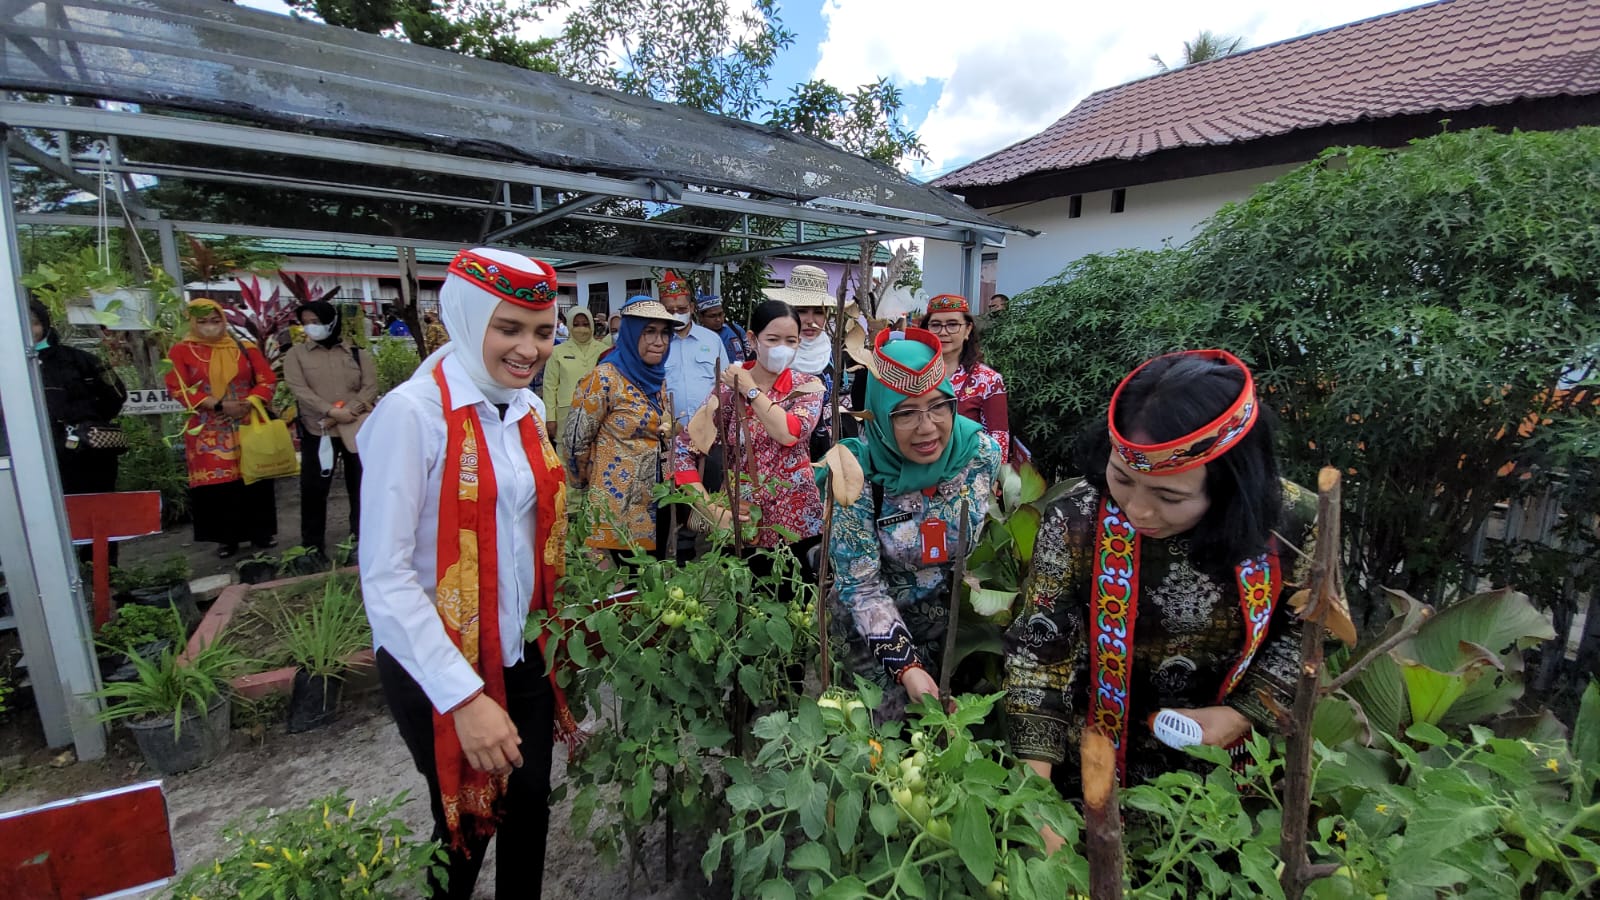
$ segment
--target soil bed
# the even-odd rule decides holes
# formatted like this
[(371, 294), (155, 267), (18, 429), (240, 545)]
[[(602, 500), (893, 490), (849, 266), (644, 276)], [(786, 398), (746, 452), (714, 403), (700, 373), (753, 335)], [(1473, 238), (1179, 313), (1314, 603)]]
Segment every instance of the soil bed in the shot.
[[(246, 671), (252, 673), (265, 672), (291, 664), (277, 630), (277, 623), (285, 616), (296, 618), (304, 616), (314, 601), (322, 596), (328, 583), (328, 578), (317, 578), (278, 588), (250, 591), (243, 603), (222, 632), (222, 638), (249, 660)], [(346, 584), (355, 584), (356, 576), (342, 573), (331, 576)]]

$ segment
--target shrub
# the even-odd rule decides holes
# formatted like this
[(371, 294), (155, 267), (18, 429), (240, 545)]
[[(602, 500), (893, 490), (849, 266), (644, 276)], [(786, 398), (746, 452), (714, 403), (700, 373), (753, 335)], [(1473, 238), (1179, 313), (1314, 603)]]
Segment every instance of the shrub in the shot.
[[(1350, 539), (1345, 560), (1357, 622), (1370, 632), (1387, 613), (1379, 585), (1403, 589), (1436, 604), (1471, 582), (1473, 545), (1496, 503), (1556, 489), (1591, 498), (1600, 472), (1600, 437), (1593, 383), (1600, 361), (1600, 231), (1582, 224), (1600, 220), (1600, 128), (1502, 135), (1488, 130), (1442, 134), (1397, 150), (1342, 148), (1260, 187), (1247, 201), (1225, 207), (1183, 249), (1084, 258), (1050, 283), (1018, 296), (1019, 315), (1000, 316), (989, 344), (994, 360), (1013, 382), (1014, 419), (1052, 469), (1065, 466), (1064, 446), (1077, 423), (1100, 416), (1119, 377), (1160, 351), (1209, 346), (1231, 349), (1254, 368), (1260, 393), (1283, 421), (1281, 452), (1287, 474), (1306, 483), (1323, 464), (1346, 471), (1344, 520)], [(1593, 539), (1574, 523), (1575, 552), (1592, 555)], [(1600, 587), (1591, 568), (1577, 570), (1579, 593)]]
[(315, 600), (303, 614), (280, 613), (274, 624), (285, 651), (293, 663), (310, 675), (322, 677), (338, 676), (348, 668), (348, 656), (371, 644), (371, 634), (358, 585), (351, 579), (329, 578), (321, 597)]
[(171, 718), (175, 736), (180, 736), (185, 712), (203, 712), (229, 689), (228, 680), (239, 670), (241, 661), (235, 651), (222, 640), (212, 642), (189, 660), (182, 657), (183, 646), (169, 646), (152, 659), (131, 648), (122, 648), (136, 668), (137, 676), (133, 681), (109, 683), (91, 696), (109, 703), (98, 715), (100, 721), (107, 722), (129, 719), (154, 719)]
[(386, 393), (405, 381), (416, 371), (421, 361), (414, 344), (408, 340), (380, 339), (374, 343), (371, 349), (377, 374), (380, 395)]
[(186, 636), (179, 614), (175, 607), (164, 608), (135, 604), (126, 604), (119, 607), (115, 617), (101, 628), (96, 640), (101, 646), (113, 649), (118, 653), (124, 653), (130, 648), (139, 648), (158, 641), (167, 640), (174, 646), (182, 646)]
[[(161, 493), (163, 526), (169, 526), (184, 521), (189, 511), (188, 479), (181, 450), (176, 450), (163, 436), (163, 423), (170, 417), (124, 416), (118, 420), (127, 435), (130, 449), (119, 458), (117, 491), (157, 491)], [(172, 430), (176, 432), (179, 426), (174, 424)]]

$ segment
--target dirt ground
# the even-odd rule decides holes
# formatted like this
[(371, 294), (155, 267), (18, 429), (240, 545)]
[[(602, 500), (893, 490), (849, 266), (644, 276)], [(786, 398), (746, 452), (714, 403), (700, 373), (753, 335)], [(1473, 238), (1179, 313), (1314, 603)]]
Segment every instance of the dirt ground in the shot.
[[(236, 729), (231, 750), (209, 767), (164, 779), (179, 871), (212, 859), (221, 846), (222, 829), (236, 818), (253, 816), (254, 810), (297, 806), (341, 788), (359, 801), (390, 797), (405, 789), (412, 797), (400, 813), (419, 836), (431, 830), (423, 778), (416, 770), (377, 692), (354, 697), (342, 719), (325, 728), (301, 735), (285, 735), (280, 717), (254, 735)], [(726, 886), (707, 886), (697, 867), (704, 846), (681, 841), (675, 872), (664, 872), (660, 833), (649, 837), (642, 854), (642, 874), (630, 878), (625, 864), (611, 870), (598, 863), (585, 837), (573, 838), (569, 826), (570, 801), (552, 807), (544, 896), (553, 900), (684, 900), (727, 897)], [(45, 751), (33, 709), (25, 706), (0, 721), (0, 812), (152, 779), (126, 732), (113, 728), (107, 758), (87, 763), (73, 762), (71, 754)], [(218, 560), (213, 544), (194, 545), (187, 523), (169, 532), (122, 543), (122, 564), (159, 560), (180, 552), (190, 559), (196, 577), (232, 572), (236, 560)], [(279, 551), (299, 543), (298, 481), (284, 478), (277, 483)], [(348, 510), (342, 478), (336, 478), (329, 506), (327, 542), (330, 550), (348, 535)], [(496, 849), (490, 847), (476, 897), (492, 897)], [(552, 773), (552, 783), (559, 786), (565, 777), (565, 754), (558, 747)]]

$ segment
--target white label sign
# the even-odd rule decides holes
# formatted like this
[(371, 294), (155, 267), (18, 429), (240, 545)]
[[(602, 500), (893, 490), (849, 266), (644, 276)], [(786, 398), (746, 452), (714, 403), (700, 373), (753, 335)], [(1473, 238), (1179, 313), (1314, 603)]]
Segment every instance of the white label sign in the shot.
[(180, 413), (185, 411), (184, 405), (163, 388), (130, 390), (121, 414), (126, 415), (150, 415), (166, 413)]

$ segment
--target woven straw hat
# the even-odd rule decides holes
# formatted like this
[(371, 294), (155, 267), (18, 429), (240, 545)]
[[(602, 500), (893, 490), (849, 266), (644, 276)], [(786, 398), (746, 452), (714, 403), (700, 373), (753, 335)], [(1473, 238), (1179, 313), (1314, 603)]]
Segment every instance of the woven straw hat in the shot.
[(798, 265), (793, 268), (783, 288), (770, 288), (763, 291), (769, 299), (784, 301), (796, 308), (830, 308), (836, 303), (829, 289), (829, 280), (826, 272), (817, 267), (808, 265)]

